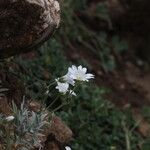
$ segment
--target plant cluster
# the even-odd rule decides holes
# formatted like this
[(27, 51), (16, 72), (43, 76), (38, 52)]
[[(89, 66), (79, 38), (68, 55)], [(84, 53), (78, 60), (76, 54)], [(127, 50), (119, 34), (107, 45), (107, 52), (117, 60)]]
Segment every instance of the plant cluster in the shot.
[(48, 115), (45, 111), (41, 111), (37, 113), (29, 110), (26, 108), (24, 102), (21, 105), (20, 109), (19, 107), (18, 109), (14, 102), (13, 104), (12, 102), (12, 114), (14, 115), (8, 116), (4, 115), (6, 114), (1, 114), (0, 117), (0, 138), (1, 140), (0, 145), (2, 149), (10, 150), (14, 149), (15, 150), (30, 150), (34, 148), (38, 148), (41, 149), (42, 147), (42, 139), (44, 136), (44, 134), (43, 133), (45, 128), (49, 126), (50, 123), (47, 117), (48, 117)]
[[(73, 65), (71, 66), (73, 67), (69, 67), (68, 70), (67, 74), (59, 78), (55, 79), (55, 80), (57, 84), (57, 86), (55, 87), (59, 92), (62, 95), (57, 95), (57, 97), (52, 102), (49, 107), (53, 105), (58, 99), (59, 98), (63, 99), (63, 103), (59, 106), (53, 110), (54, 112), (64, 106), (70, 103), (70, 101), (72, 98), (72, 96), (77, 96), (77, 94), (75, 92), (76, 88), (77, 90), (79, 86), (80, 85), (84, 82), (88, 82), (89, 80), (94, 78), (94, 75), (90, 73), (87, 73), (87, 68), (81, 66), (81, 65), (77, 67)], [(50, 91), (46, 92), (49, 93), (49, 92)]]
[[(24, 101), (22, 103), (20, 108), (17, 107), (15, 103), (12, 103), (12, 114), (14, 114), (10, 116), (6, 116), (3, 114), (0, 115), (0, 137), (2, 140), (0, 144), (4, 147), (1, 148), (8, 150), (30, 150), (34, 148), (42, 149), (44, 144), (42, 138), (44, 138), (44, 130), (50, 126), (50, 114), (52, 114), (62, 107), (68, 104), (69, 104), (70, 100), (72, 96), (76, 96), (74, 90), (77, 89), (79, 83), (80, 84), (86, 81), (87, 83), (90, 79), (94, 78), (94, 74), (87, 73), (87, 68), (80, 66), (77, 67), (73, 65), (73, 66), (68, 68), (68, 73), (60, 78), (56, 79), (54, 83), (55, 84), (57, 84), (55, 88), (59, 91), (59, 92), (56, 98), (52, 101), (51, 105), (53, 105), (57, 100), (60, 97), (64, 98), (63, 104), (62, 104), (56, 108), (49, 114), (47, 110), (42, 110), (38, 112), (37, 113), (26, 108)], [(66, 146), (66, 150), (70, 150), (70, 147)], [(52, 92), (48, 91), (47, 94)], [(2, 91), (0, 92), (4, 91), (6, 90), (0, 90)], [(49, 87), (52, 85), (51, 83)]]
[(137, 124), (133, 119), (130, 110), (125, 111), (127, 112), (122, 112), (114, 106), (114, 105), (103, 98), (103, 94), (105, 94), (108, 92), (107, 89), (101, 88), (99, 88), (93, 85), (89, 86), (91, 87), (84, 86), (80, 87), (79, 92), (80, 93), (78, 99), (75, 101), (73, 106), (68, 108), (68, 111), (63, 111), (59, 113), (61, 116), (67, 123), (71, 128), (74, 134), (74, 140), (71, 144), (73, 149), (88, 150), (127, 150), (128, 148), (133, 150), (137, 150), (138, 149), (140, 144), (141, 144), (142, 150), (147, 150), (149, 139), (145, 139), (141, 137), (137, 130), (136, 131), (138, 125)]
[[(82, 84), (79, 88), (75, 90), (75, 93), (78, 93), (71, 105), (67, 106), (56, 113), (63, 118), (73, 131), (74, 135), (74, 139), (71, 143), (71, 147), (74, 149), (87, 150), (100, 150), (98, 149), (107, 150), (125, 150), (127, 145), (126, 140), (126, 134), (129, 139), (130, 146), (132, 150), (138, 150), (140, 144), (142, 150), (149, 150), (149, 139), (145, 139), (137, 132), (136, 127), (136, 123), (131, 116), (130, 111), (122, 112), (116, 108), (110, 103), (104, 99), (103, 94), (107, 94), (111, 89), (99, 88), (93, 84), (89, 86)], [(67, 61), (63, 54), (63, 48), (59, 41), (53, 39), (45, 44), (38, 52), (39, 56), (31, 60), (25, 60), (20, 58), (15, 60), (17, 63), (25, 68), (25, 70), (29, 70), (30, 74), (20, 74), (21, 79), (25, 81), (27, 90), (31, 95), (37, 99), (46, 99), (50, 102), (49, 98), (52, 94), (50, 91), (48, 96), (43, 94), (49, 84), (49, 80), (44, 79), (43, 75), (42, 68), (46, 69), (54, 80), (61, 74), (67, 74), (62, 71), (67, 70), (67, 66), (71, 64), (69, 61)], [(58, 85), (56, 80), (53, 88), (54, 90)], [(62, 99), (66, 94), (59, 93), (62, 95), (58, 96)], [(65, 83), (61, 76), (59, 81), (62, 83)], [(125, 132), (124, 127), (127, 128), (127, 132)], [(68, 85), (72, 88), (74, 86)], [(84, 65), (89, 65), (85, 63)], [(51, 91), (51, 88), (48, 90)], [(36, 72), (36, 74), (33, 73)]]

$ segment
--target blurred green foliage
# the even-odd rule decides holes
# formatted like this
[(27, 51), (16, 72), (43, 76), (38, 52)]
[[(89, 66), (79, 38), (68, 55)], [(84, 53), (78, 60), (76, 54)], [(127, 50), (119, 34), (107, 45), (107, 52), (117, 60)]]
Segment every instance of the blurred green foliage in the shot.
[[(103, 88), (99, 88), (95, 86), (91, 85), (92, 86), (82, 86), (78, 95), (78, 99), (76, 99), (73, 107), (70, 107), (65, 111), (61, 113), (61, 117), (64, 118), (73, 131), (74, 135), (74, 139), (72, 143), (73, 147), (73, 149), (85, 150), (123, 150), (127, 149), (126, 135), (127, 137), (128, 135), (129, 139), (130, 147), (132, 150), (136, 150), (138, 149), (138, 145), (142, 139), (138, 133), (134, 130), (133, 131), (131, 130), (135, 127), (135, 123), (133, 120), (131, 116), (130, 111), (124, 113), (115, 108), (111, 103), (105, 100), (104, 99), (102, 95), (107, 91)], [(124, 125), (125, 125), (129, 133), (126, 133), (124, 129)]]

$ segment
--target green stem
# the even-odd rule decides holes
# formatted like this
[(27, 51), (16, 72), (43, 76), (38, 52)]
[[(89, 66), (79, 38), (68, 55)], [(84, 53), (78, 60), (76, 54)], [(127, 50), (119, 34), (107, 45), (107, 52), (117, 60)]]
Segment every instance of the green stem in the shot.
[(53, 82), (48, 85), (48, 88), (53, 85), (56, 84), (56, 81)]
[(70, 103), (65, 103), (63, 104), (62, 104), (53, 110), (52, 113), (53, 113), (57, 111), (63, 107), (69, 104)]
[(130, 136), (130, 134), (128, 128), (127, 129), (126, 124), (124, 120), (122, 122), (123, 129), (125, 133), (126, 146), (126, 150), (131, 150)]
[[(72, 96), (72, 92), (76, 91), (74, 90), (80, 85), (78, 84), (75, 86), (74, 87), (71, 93), (68, 92), (68, 94), (65, 98), (64, 101), (66, 102), (64, 103), (54, 109), (52, 112), (55, 112), (61, 108), (69, 104), (70, 103), (65, 101), (68, 99), (70, 99)], [(48, 106), (48, 108), (52, 106), (56, 101), (59, 97), (61, 95), (58, 95), (56, 99), (49, 105), (51, 106)]]
[(59, 94), (55, 99), (47, 108), (48, 109), (57, 101), (60, 96)]
[(11, 150), (11, 148), (10, 137), (9, 130), (5, 128), (6, 134), (6, 138), (7, 144), (6, 142), (7, 146), (6, 144), (6, 150)]

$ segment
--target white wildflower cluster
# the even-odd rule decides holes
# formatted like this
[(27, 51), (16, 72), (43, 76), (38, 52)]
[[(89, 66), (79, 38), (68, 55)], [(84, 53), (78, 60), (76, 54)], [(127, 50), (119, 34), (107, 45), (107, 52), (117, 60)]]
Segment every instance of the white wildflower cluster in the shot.
[[(94, 78), (94, 75), (90, 73), (87, 73), (87, 68), (82, 67), (81, 65), (77, 67), (73, 65), (72, 66), (68, 68), (68, 70), (67, 74), (60, 78), (56, 79), (57, 84), (56, 89), (58, 89), (60, 93), (64, 94), (69, 93), (71, 95), (76, 96), (76, 94), (71, 88), (70, 90), (70, 85), (74, 87), (75, 87), (76, 83), (76, 81), (81, 81), (79, 82), (85, 81), (83, 82), (88, 82), (90, 78), (91, 79)], [(63, 82), (61, 80), (62, 78)]]

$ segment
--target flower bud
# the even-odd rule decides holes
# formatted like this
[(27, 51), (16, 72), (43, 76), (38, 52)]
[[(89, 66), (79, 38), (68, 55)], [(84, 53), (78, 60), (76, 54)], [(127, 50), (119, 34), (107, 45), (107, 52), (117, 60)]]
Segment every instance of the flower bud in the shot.
[(8, 122), (13, 121), (15, 117), (13, 116), (9, 116), (7, 117), (6, 118), (6, 119)]

